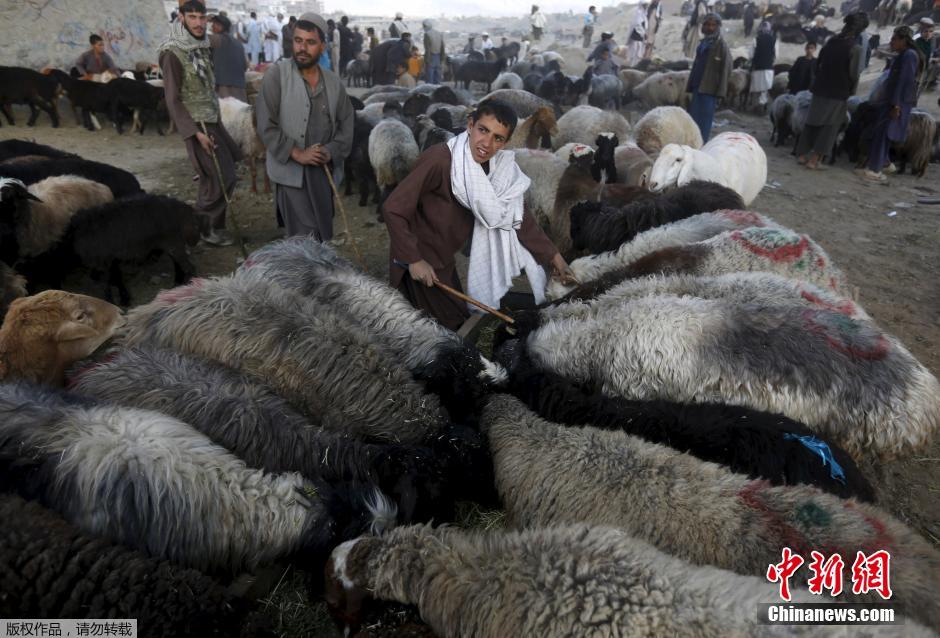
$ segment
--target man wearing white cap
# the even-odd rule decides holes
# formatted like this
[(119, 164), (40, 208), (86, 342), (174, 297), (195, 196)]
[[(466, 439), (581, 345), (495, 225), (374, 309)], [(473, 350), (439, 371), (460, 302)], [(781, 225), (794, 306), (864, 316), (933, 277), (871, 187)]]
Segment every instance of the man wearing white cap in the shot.
[(296, 23), (293, 39), (293, 58), (280, 60), (265, 74), (257, 103), (258, 132), (267, 149), (266, 167), (271, 180), (276, 184), (275, 202), (288, 236), (312, 234), (318, 241), (329, 241), (333, 235), (333, 194), (326, 172), (331, 169), (337, 183), (341, 182), (343, 162), (351, 150), (354, 124), (354, 111), (338, 74), (320, 67), (318, 62), (327, 45), (326, 38), (327, 23), (319, 14), (305, 12)]
[(410, 31), (407, 24), (403, 20), (403, 14), (400, 12), (396, 12), (394, 21), (389, 26), (389, 30), (390, 38), (401, 38), (402, 34)]
[(482, 40), (481, 44), (481, 48), (484, 52), (494, 48), (494, 42), (489, 38), (489, 34), (487, 32), (483, 32), (481, 35)]

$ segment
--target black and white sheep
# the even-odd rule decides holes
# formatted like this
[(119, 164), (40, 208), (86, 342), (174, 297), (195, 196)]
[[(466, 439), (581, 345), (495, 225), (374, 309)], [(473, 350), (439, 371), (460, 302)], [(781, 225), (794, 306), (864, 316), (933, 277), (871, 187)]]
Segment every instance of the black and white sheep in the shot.
[(655, 197), (642, 199), (619, 209), (606, 206), (596, 202), (584, 202), (573, 207), (570, 212), (571, 224), (571, 238), (575, 249), (596, 253), (617, 249), (620, 245), (632, 239), (639, 233), (654, 227), (677, 221), (700, 213), (726, 209), (740, 209), (745, 206), (739, 195), (734, 191), (722, 185), (710, 182), (694, 181), (686, 185)]
[(681, 402), (722, 402), (785, 415), (838, 443), (856, 457), (896, 458), (906, 456), (927, 444), (940, 426), (940, 382), (899, 343), (868, 320), (852, 319), (836, 310), (777, 305), (737, 304), (732, 301), (663, 295), (633, 299), (616, 306), (616, 310), (592, 318), (551, 321), (529, 335), (524, 344), (536, 366), (612, 395), (632, 399), (665, 399)]
[(435, 442), (435, 449), (410, 445), (365, 443), (345, 433), (337, 433), (316, 427), (284, 400), (263, 386), (226, 367), (171, 351), (143, 346), (135, 348), (113, 350), (98, 360), (79, 364), (68, 376), (68, 386), (73, 392), (117, 405), (157, 411), (189, 424), (245, 461), (249, 466), (276, 473), (297, 471), (309, 478), (322, 480), (332, 484), (350, 481), (361, 484), (374, 484), (397, 505), (400, 521), (405, 522), (448, 519), (453, 505), (453, 487), (448, 484), (448, 471), (467, 468), (448, 468), (448, 441)]
[(106, 164), (78, 158), (51, 158), (13, 165), (9, 164), (0, 165), (0, 176), (18, 179), (28, 186), (49, 177), (63, 175), (73, 175), (108, 185), (115, 198), (130, 196), (141, 192), (140, 184), (133, 174), (122, 169)]
[[(497, 488), (512, 523), (519, 527), (583, 524), (615, 527), (672, 555), (696, 565), (710, 565), (747, 575), (765, 577), (769, 566), (778, 562), (784, 546), (808, 558), (811, 550), (839, 554), (844, 558), (843, 575), (851, 581), (851, 564), (858, 552), (889, 551), (892, 603), (898, 611), (933, 628), (940, 627), (940, 608), (935, 593), (940, 584), (940, 552), (902, 523), (870, 505), (837, 497), (805, 485), (773, 487), (766, 480), (753, 480), (725, 468), (621, 432), (561, 426), (541, 419), (513, 397), (495, 396), (487, 407), (481, 424), (491, 443)], [(839, 599), (873, 602), (882, 600), (877, 593), (853, 594), (847, 587)], [(804, 583), (811, 574), (808, 559), (796, 575)]]
[(484, 358), (474, 347), (415, 308), (397, 291), (357, 269), (327, 246), (306, 236), (269, 244), (251, 254), (235, 276), (277, 284), (314, 302), (320, 308), (329, 308), (347, 325), (358, 328), (386, 350), (432, 392), (438, 395), (453, 415), (469, 412), (490, 386), (498, 385), (505, 380), (505, 370)]
[(59, 84), (57, 80), (34, 70), (21, 67), (0, 66), (0, 108), (11, 126), (15, 124), (10, 107), (13, 104), (28, 104), (31, 113), (26, 125), (34, 126), (39, 114), (40, 109), (48, 114), (54, 128), (58, 127), (60, 122), (57, 104), (59, 89)]
[(75, 113), (78, 124), (90, 131), (101, 130), (96, 114), (112, 114), (113, 95), (114, 93), (109, 81), (106, 83), (89, 80), (84, 80), (71, 77), (68, 73), (58, 69), (52, 69), (50, 73), (63, 89)]
[(147, 343), (206, 358), (235, 369), (264, 384), (291, 403), (317, 425), (334, 431), (348, 432), (381, 441), (419, 444), (432, 438), (448, 421), (438, 398), (413, 380), (409, 372), (357, 326), (349, 325), (342, 315), (281, 287), (249, 277), (196, 280), (190, 285), (161, 293), (153, 302), (130, 310), (123, 340), (129, 346)]
[[(723, 210), (710, 213), (704, 213), (642, 232), (631, 241), (621, 245), (618, 249), (580, 258), (571, 262), (570, 266), (579, 282), (587, 282), (597, 279), (606, 273), (620, 268), (634, 262), (644, 256), (665, 248), (680, 246), (704, 240), (727, 231), (751, 227), (782, 228), (770, 219), (757, 213), (740, 210)], [(572, 291), (574, 287), (551, 280), (546, 289), (546, 295), (552, 299), (560, 298)]]
[(84, 178), (71, 175), (52, 176), (28, 186), (28, 190), (38, 201), (29, 201), (29, 214), (17, 224), (17, 239), (19, 246), (19, 257), (34, 257), (42, 254), (58, 242), (66, 231), (74, 214), (80, 210), (105, 204), (114, 200), (111, 190), (106, 185)]
[(634, 133), (637, 145), (652, 158), (656, 157), (665, 145), (670, 143), (688, 146), (699, 150), (703, 144), (702, 136), (698, 126), (685, 110), (676, 106), (660, 106), (649, 111), (638, 121), (634, 128)]
[[(167, 113), (163, 86), (155, 86), (145, 81), (121, 77), (108, 82), (108, 87), (111, 92), (110, 115), (119, 134), (123, 134), (123, 110), (131, 110), (133, 119), (132, 130), (137, 130), (142, 136), (148, 122), (160, 115)], [(164, 135), (163, 131), (158, 124), (156, 128), (159, 135)]]
[[(777, 635), (776, 628), (763, 626), (755, 611), (763, 603), (779, 602), (778, 589), (764, 578), (744, 576), (705, 566), (694, 566), (663, 553), (615, 528), (579, 526), (511, 531), (478, 532), (420, 526), (398, 528), (382, 538), (366, 537), (346, 542), (335, 549), (327, 565), (326, 597), (332, 612), (349, 636), (361, 624), (361, 607), (369, 598), (417, 605), (422, 618), (440, 635), (452, 638), (459, 636), (538, 636), (542, 637), (656, 635), (712, 637)], [(929, 636), (931, 631), (909, 620), (895, 635)], [(806, 635), (828, 635), (833, 627), (787, 627)], [(810, 602), (818, 599), (797, 591), (793, 602)], [(879, 633), (895, 626), (878, 626)]]
[(0, 456), (3, 479), (25, 497), (40, 500), (87, 534), (102, 535), (160, 558), (205, 571), (233, 573), (286, 558), (315, 569), (328, 548), (339, 539), (358, 534), (372, 522), (381, 527), (393, 518), (389, 503), (374, 488), (349, 488), (349, 498), (363, 506), (362, 516), (337, 517), (342, 490), (308, 480), (296, 473), (271, 474), (252, 468), (185, 423), (156, 412), (99, 405), (24, 384), (0, 385)]
[[(734, 472), (769, 481), (773, 485), (809, 484), (842, 497), (854, 497), (870, 502), (874, 500), (873, 490), (847, 452), (817, 436), (806, 426), (781, 415), (768, 414), (742, 407), (717, 403), (685, 404), (659, 400), (635, 401), (607, 396), (566, 380), (553, 373), (537, 370), (513, 341), (501, 346), (501, 356), (512, 369), (509, 390), (543, 418), (559, 423), (590, 426), (619, 431), (686, 452), (700, 459), (724, 465)], [(535, 325), (522, 326), (520, 320), (530, 319), (516, 315), (517, 326), (527, 330)]]
[(0, 615), (10, 618), (20, 615), (33, 618), (136, 618), (142, 636), (175, 638), (182, 635), (203, 636), (263, 636), (269, 633), (262, 618), (253, 616), (252, 605), (200, 572), (146, 556), (141, 553), (83, 533), (50, 510), (11, 494), (1, 494), (0, 499), (0, 518), (5, 522), (0, 543)]

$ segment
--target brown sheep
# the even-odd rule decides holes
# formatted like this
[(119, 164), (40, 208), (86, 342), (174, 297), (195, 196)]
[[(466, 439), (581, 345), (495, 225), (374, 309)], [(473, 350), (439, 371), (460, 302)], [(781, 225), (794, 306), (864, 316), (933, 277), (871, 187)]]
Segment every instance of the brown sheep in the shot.
[(114, 197), (110, 188), (104, 184), (86, 178), (73, 175), (60, 175), (49, 177), (29, 186), (28, 190), (37, 200), (30, 201), (30, 215), (24, 222), (17, 225), (16, 231), (20, 257), (33, 257), (44, 253), (57, 243), (65, 232), (73, 215), (79, 210), (95, 207), (113, 201)]
[(67, 367), (92, 353), (115, 333), (125, 322), (119, 308), (102, 300), (58, 290), (49, 290), (30, 297), (17, 299), (12, 302), (0, 330), (0, 381), (15, 379), (60, 386), (64, 384), (64, 373)]
[(554, 112), (551, 107), (540, 107), (534, 114), (519, 123), (505, 147), (506, 149), (519, 148), (551, 148), (551, 136), (558, 134), (557, 120)]

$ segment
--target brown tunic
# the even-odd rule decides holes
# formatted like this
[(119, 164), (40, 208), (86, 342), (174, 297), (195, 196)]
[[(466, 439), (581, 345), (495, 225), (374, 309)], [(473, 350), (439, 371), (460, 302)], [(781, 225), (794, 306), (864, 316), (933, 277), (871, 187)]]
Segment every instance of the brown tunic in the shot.
[[(468, 315), (465, 305), (436, 288), (429, 289), (411, 280), (406, 265), (422, 260), (429, 262), (441, 282), (458, 284), (455, 255), (473, 235), (474, 219), (472, 212), (458, 203), (453, 196), (450, 176), (451, 152), (445, 143), (430, 147), (422, 154), (413, 170), (389, 196), (383, 205), (383, 213), (390, 237), (390, 284), (397, 288), (417, 307), (427, 311), (446, 327), (456, 329)], [(516, 232), (521, 243), (541, 265), (548, 267), (558, 251), (527, 211), (520, 228)]]

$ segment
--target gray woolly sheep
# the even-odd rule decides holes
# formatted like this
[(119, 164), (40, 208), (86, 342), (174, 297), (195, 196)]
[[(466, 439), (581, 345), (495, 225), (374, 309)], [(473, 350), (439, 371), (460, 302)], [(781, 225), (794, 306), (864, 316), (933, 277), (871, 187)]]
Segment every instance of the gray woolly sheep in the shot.
[[(585, 285), (598, 292), (623, 279), (662, 274), (717, 275), (728, 273), (760, 271), (773, 272), (846, 295), (846, 282), (841, 270), (836, 267), (823, 249), (810, 238), (786, 229), (752, 227), (730, 231), (695, 243), (661, 249), (645, 255), (615, 271)], [(643, 207), (649, 202), (639, 202), (634, 207)]]
[(405, 124), (397, 120), (388, 118), (381, 121), (373, 128), (369, 136), (368, 149), (369, 160), (375, 172), (376, 180), (379, 186), (389, 192), (402, 180), (407, 176), (417, 161), (420, 152), (412, 132)]
[(250, 277), (262, 282), (272, 282), (302, 295), (342, 317), (346, 325), (357, 326), (375, 342), (381, 345), (432, 392), (437, 394), (451, 411), (466, 413), (489, 385), (497, 385), (505, 381), (505, 371), (485, 358), (473, 347), (414, 307), (396, 290), (357, 269), (327, 246), (307, 236), (273, 243), (252, 253), (237, 273), (236, 277)]
[(590, 91), (588, 97), (588, 103), (593, 106), (603, 109), (612, 109), (619, 110), (622, 105), (623, 84), (618, 76), (607, 74), (593, 75), (590, 79)]
[(796, 101), (790, 112), (789, 123), (789, 129), (794, 138), (798, 140), (807, 119), (812, 99), (812, 93), (809, 91), (800, 91), (795, 95)]
[[(415, 137), (419, 148), (422, 152), (434, 144), (443, 143), (454, 137), (454, 133), (440, 127), (432, 120), (427, 116), (422, 114), (417, 116), (414, 131)], [(351, 192), (346, 193), (351, 195)]]
[(512, 106), (517, 116), (520, 120), (529, 117), (542, 108), (548, 108), (554, 110), (552, 103), (527, 91), (508, 88), (504, 88), (495, 90), (489, 93), (480, 100), (481, 102), (487, 99), (498, 99)]
[(152, 303), (132, 309), (122, 339), (128, 347), (147, 343), (202, 357), (229, 366), (270, 387), (307, 416), (315, 425), (390, 442), (419, 443), (432, 437), (447, 421), (437, 397), (426, 393), (410, 374), (362, 331), (332, 310), (268, 282), (239, 277), (194, 281), (191, 285), (161, 293)]
[[(257, 132), (255, 114), (252, 106), (233, 97), (224, 97), (219, 99), (220, 116), (224, 127), (238, 146), (242, 153), (244, 161), (248, 166), (251, 177), (251, 192), (257, 193), (257, 162), (265, 159), (266, 149)], [(270, 179), (266, 169), (263, 173), (265, 194), (271, 192)]]
[(438, 111), (446, 111), (450, 116), (450, 120), (455, 128), (460, 128), (465, 126), (472, 109), (464, 105), (453, 105), (442, 103), (433, 103), (428, 108), (426, 112), (427, 116), (433, 116)]
[(453, 504), (440, 501), (454, 496), (444, 481), (444, 460), (427, 448), (415, 446), (365, 443), (345, 433), (335, 433), (314, 426), (284, 400), (263, 386), (228, 368), (200, 359), (161, 349), (142, 347), (110, 351), (99, 361), (85, 362), (69, 374), (68, 388), (79, 394), (117, 405), (157, 411), (189, 424), (245, 461), (249, 466), (271, 472), (299, 472), (308, 478), (321, 479), (331, 484), (352, 481), (361, 484), (375, 484), (397, 504), (402, 521), (446, 520)]
[(661, 106), (648, 111), (637, 123), (634, 128), (636, 145), (652, 158), (656, 157), (664, 146), (671, 143), (689, 146), (698, 150), (704, 145), (699, 127), (684, 109), (674, 106)]
[(940, 382), (898, 342), (871, 322), (848, 318), (839, 311), (788, 306), (739, 305), (729, 301), (668, 296), (633, 299), (618, 306), (615, 312), (585, 320), (563, 320), (546, 324), (527, 338), (526, 347), (537, 366), (577, 382), (589, 384), (611, 395), (634, 399), (664, 398), (680, 402), (721, 402), (784, 415), (801, 422), (843, 446), (852, 456), (887, 459), (906, 456), (927, 444), (940, 426)]
[[(621, 432), (561, 426), (539, 418), (514, 397), (495, 396), (485, 410), (481, 424), (491, 443), (497, 489), (512, 523), (521, 528), (576, 524), (611, 526), (662, 551), (696, 565), (710, 565), (746, 575), (765, 577), (769, 565), (779, 563), (784, 546), (807, 558), (793, 585), (796, 589), (811, 576), (809, 562), (811, 550), (843, 557), (845, 582), (851, 582), (851, 566), (858, 552), (888, 551), (890, 555), (891, 604), (899, 611), (933, 628), (940, 627), (940, 606), (935, 595), (940, 583), (940, 553), (901, 522), (870, 505), (837, 497), (806, 485), (772, 486), (765, 480), (755, 480), (672, 449)], [(874, 602), (883, 600), (874, 592), (856, 596), (846, 587), (839, 599)]]
[(570, 142), (578, 142), (590, 145), (595, 143), (596, 136), (607, 131), (613, 133), (621, 140), (628, 139), (630, 132), (630, 125), (623, 116), (616, 112), (606, 111), (587, 105), (581, 105), (573, 108), (558, 119), (558, 135), (552, 140), (553, 148), (557, 149)]
[[(330, 487), (306, 480), (298, 473), (270, 474), (252, 468), (187, 424), (156, 412), (96, 405), (27, 385), (0, 385), (0, 454), (12, 462), (5, 477), (24, 497), (37, 498), (86, 533), (105, 536), (154, 556), (205, 571), (231, 573), (290, 557), (305, 566), (316, 568), (326, 548), (364, 524), (343, 530), (332, 513), (335, 498)], [(384, 497), (369, 490), (375, 521), (393, 519)]]
[(525, 210), (531, 214), (543, 229), (550, 228), (550, 222), (554, 207), (558, 188), (562, 175), (568, 167), (568, 162), (558, 157), (552, 152), (539, 149), (514, 149), (516, 162), (521, 170), (533, 182), (524, 195)]
[(676, 106), (683, 106), (686, 100), (685, 94), (688, 72), (672, 72), (658, 73), (652, 74), (639, 84), (634, 87), (633, 92), (634, 98), (638, 100), (648, 108), (671, 105)]
[(175, 638), (182, 635), (205, 636), (217, 635), (234, 636), (267, 635), (263, 629), (246, 625), (251, 609), (250, 603), (235, 596), (212, 579), (198, 571), (148, 557), (143, 554), (81, 532), (50, 510), (11, 494), (1, 494), (0, 499), (0, 517), (5, 523), (0, 544), (0, 615), (11, 619), (19, 615), (32, 618), (136, 618), (141, 636)]
[(520, 120), (504, 148), (508, 150), (518, 148), (551, 148), (551, 137), (558, 134), (557, 122), (554, 111), (551, 107), (540, 107), (537, 111), (524, 119)]
[(99, 299), (57, 290), (48, 290), (33, 296), (16, 299), (11, 303), (0, 328), (0, 381), (23, 380), (50, 385), (62, 385), (66, 368), (76, 361), (88, 356), (109, 339), (125, 323), (119, 308)]
[(769, 90), (769, 94), (772, 99), (787, 92), (789, 81), (789, 72), (782, 72), (774, 75), (771, 88)]
[(729, 77), (725, 96), (723, 99), (723, 104), (730, 108), (743, 108), (747, 100), (750, 81), (750, 75), (748, 71), (744, 69), (733, 69)]
[(653, 162), (647, 154), (634, 143), (622, 143), (615, 150), (615, 162), (619, 182), (632, 186), (645, 187), (648, 181)]
[(63, 175), (46, 178), (28, 187), (28, 191), (40, 201), (30, 201), (29, 206), (30, 214), (17, 224), (16, 231), (20, 257), (33, 257), (45, 252), (59, 241), (65, 232), (72, 217), (77, 211), (111, 202), (114, 198), (111, 191), (106, 185), (73, 175)]
[(622, 102), (626, 103), (631, 102), (635, 98), (634, 89), (648, 77), (647, 73), (635, 69), (627, 68), (622, 68), (618, 74), (623, 86)]
[[(832, 627), (762, 625), (756, 612), (761, 602), (780, 602), (777, 589), (763, 578), (743, 576), (710, 567), (689, 565), (613, 528), (577, 526), (511, 532), (470, 532), (452, 528), (402, 527), (381, 538), (366, 537), (345, 543), (335, 549), (327, 566), (327, 600), (335, 617), (349, 634), (359, 626), (361, 605), (369, 597), (417, 605), (422, 618), (444, 638), (522, 636), (557, 638), (571, 636), (637, 636), (660, 635), (705, 638), (731, 636), (832, 635)], [(896, 635), (931, 635), (928, 630), (910, 621)], [(878, 626), (870, 635), (879, 635), (895, 626)], [(795, 602), (816, 600), (798, 591)]]
[(785, 93), (774, 99), (770, 109), (769, 115), (773, 128), (771, 134), (771, 142), (774, 142), (774, 146), (778, 147), (785, 143), (791, 134), (791, 119), (798, 103), (798, 99), (795, 94)]
[[(577, 259), (569, 264), (576, 277), (582, 283), (596, 279), (605, 273), (625, 266), (648, 254), (665, 248), (679, 246), (704, 240), (727, 231), (755, 226), (759, 227), (782, 228), (767, 217), (754, 212), (738, 210), (724, 210), (710, 213), (704, 213), (679, 221), (654, 228), (639, 234), (634, 239), (615, 250)], [(573, 287), (551, 280), (547, 286), (546, 295), (551, 299), (560, 298), (572, 291)]]
[(520, 76), (510, 71), (501, 73), (498, 75), (492, 85), (497, 90), (501, 89), (522, 90), (523, 88), (523, 82)]

